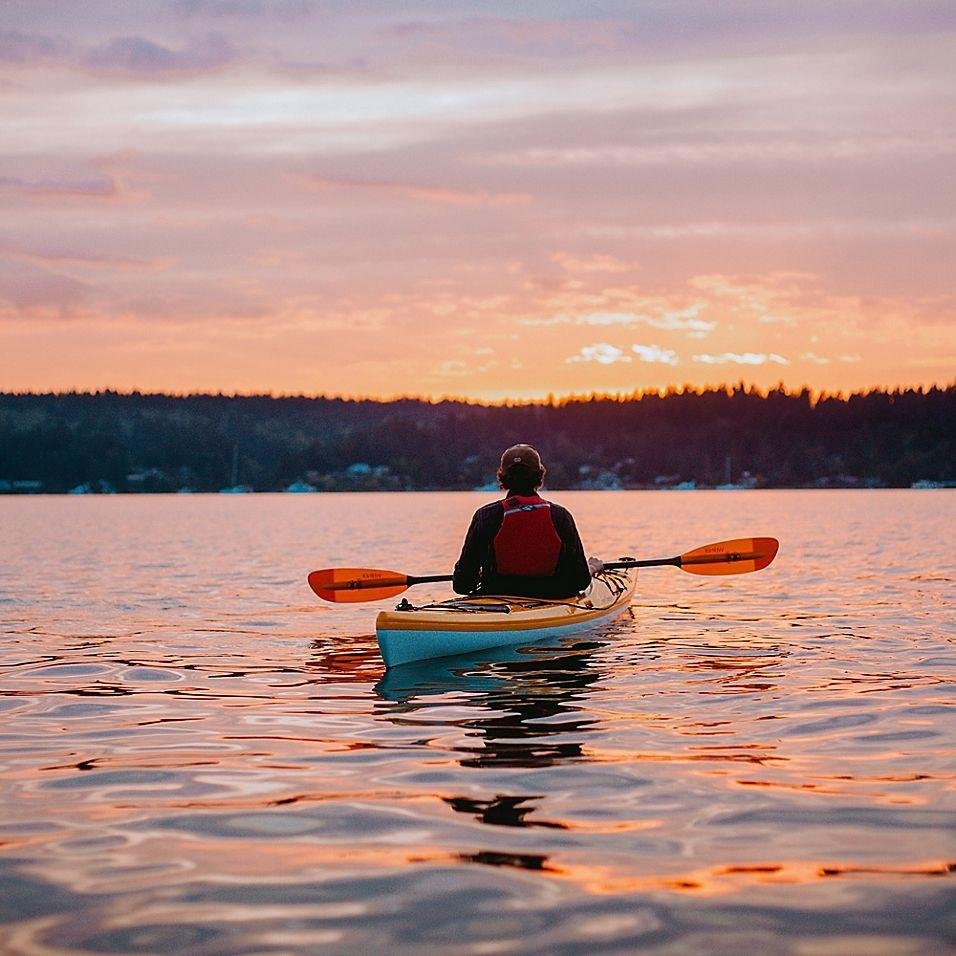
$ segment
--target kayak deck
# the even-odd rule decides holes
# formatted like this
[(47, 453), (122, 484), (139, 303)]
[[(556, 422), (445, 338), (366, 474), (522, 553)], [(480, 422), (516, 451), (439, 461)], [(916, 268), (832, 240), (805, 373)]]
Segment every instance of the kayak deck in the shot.
[(384, 662), (388, 666), (534, 641), (587, 629), (611, 618), (628, 606), (636, 584), (636, 573), (609, 571), (596, 576), (587, 590), (579, 595), (560, 600), (502, 595), (467, 596), (415, 607), (405, 600), (393, 610), (380, 612), (376, 622), (376, 634)]

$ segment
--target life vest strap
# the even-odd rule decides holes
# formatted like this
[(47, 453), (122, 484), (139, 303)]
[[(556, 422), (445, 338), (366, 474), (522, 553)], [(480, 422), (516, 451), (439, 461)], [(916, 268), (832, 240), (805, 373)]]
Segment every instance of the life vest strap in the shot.
[(538, 504), (525, 504), (509, 509), (504, 510), (503, 516), (507, 516), (513, 514), (523, 511), (530, 511), (542, 508), (550, 508), (550, 504), (546, 502), (543, 502)]

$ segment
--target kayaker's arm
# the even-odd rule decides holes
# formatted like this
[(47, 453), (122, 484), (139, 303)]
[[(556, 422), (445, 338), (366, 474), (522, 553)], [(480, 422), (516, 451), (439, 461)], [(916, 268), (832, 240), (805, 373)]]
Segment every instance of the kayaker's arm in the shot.
[(452, 585), (455, 592), (461, 594), (474, 593), (481, 579), (482, 569), (495, 534), (500, 526), (501, 507), (496, 504), (490, 507), (486, 506), (475, 512), (465, 538), (461, 554), (455, 565)]
[(591, 581), (591, 572), (581, 539), (572, 516), (569, 511), (560, 506), (552, 505), (552, 517), (563, 546), (555, 576), (566, 586), (567, 593), (575, 593), (586, 589)]

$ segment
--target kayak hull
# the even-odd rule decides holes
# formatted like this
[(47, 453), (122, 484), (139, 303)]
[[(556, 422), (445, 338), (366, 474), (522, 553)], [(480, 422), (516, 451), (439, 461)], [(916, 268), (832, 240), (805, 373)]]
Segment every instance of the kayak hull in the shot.
[(376, 622), (376, 635), (383, 660), (388, 667), (424, 660), (549, 639), (592, 629), (610, 620), (629, 606), (636, 582), (636, 573), (607, 572), (595, 577), (587, 591), (575, 597), (556, 600), (494, 595), (462, 598), (416, 607), (404, 603), (394, 610), (380, 612)]

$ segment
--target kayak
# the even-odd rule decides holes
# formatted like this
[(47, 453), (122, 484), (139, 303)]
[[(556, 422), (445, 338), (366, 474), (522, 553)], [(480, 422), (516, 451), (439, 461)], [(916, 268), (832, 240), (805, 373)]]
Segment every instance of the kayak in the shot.
[(376, 634), (382, 657), (387, 667), (408, 663), (552, 638), (592, 628), (611, 619), (628, 607), (636, 585), (636, 572), (606, 571), (595, 576), (587, 590), (576, 596), (558, 600), (500, 595), (469, 596), (416, 606), (404, 600), (393, 610), (380, 612), (376, 621)]

